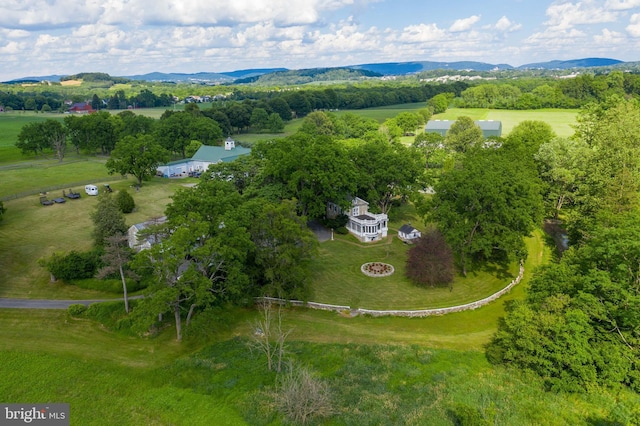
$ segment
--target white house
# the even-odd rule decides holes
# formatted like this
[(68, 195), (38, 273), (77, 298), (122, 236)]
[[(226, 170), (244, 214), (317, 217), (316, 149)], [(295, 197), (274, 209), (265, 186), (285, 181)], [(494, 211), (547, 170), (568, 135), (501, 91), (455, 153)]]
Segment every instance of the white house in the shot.
[(128, 230), (128, 244), (130, 248), (134, 249), (139, 252), (139, 251), (150, 248), (154, 244), (156, 243), (154, 235), (150, 235), (142, 240), (139, 240), (138, 233), (149, 226), (154, 225), (165, 223), (167, 219), (165, 215), (162, 217), (153, 219), (145, 222), (132, 225)]
[[(349, 219), (345, 227), (362, 242), (376, 241), (387, 237), (388, 229), (388, 216), (385, 214), (375, 214), (368, 211), (369, 203), (356, 196), (351, 201), (351, 209), (345, 213)], [(331, 217), (335, 217), (343, 213), (342, 209), (337, 205), (333, 203), (329, 203), (327, 210), (327, 216)]]
[(405, 241), (410, 242), (421, 237), (421, 232), (415, 228), (408, 224), (403, 224), (398, 231), (398, 236), (401, 240)]

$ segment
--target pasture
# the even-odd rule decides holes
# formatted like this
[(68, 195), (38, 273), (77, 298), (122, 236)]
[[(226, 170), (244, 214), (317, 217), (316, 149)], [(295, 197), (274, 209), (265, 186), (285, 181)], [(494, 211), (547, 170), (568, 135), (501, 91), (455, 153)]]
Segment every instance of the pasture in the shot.
[(503, 137), (508, 135), (511, 130), (518, 124), (523, 121), (542, 121), (548, 123), (553, 129), (559, 137), (570, 137), (574, 132), (573, 126), (576, 122), (577, 110), (546, 109), (536, 110), (507, 110), (473, 109), (451, 108), (444, 113), (434, 115), (431, 119), (450, 120), (455, 120), (461, 116), (468, 116), (474, 120), (493, 120), (502, 122), (502, 133)]

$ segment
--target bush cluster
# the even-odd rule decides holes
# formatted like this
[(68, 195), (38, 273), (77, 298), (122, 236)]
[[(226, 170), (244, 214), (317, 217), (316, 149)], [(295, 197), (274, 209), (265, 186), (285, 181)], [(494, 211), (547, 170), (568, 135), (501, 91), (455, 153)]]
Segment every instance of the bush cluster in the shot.
[(94, 277), (97, 271), (102, 265), (100, 258), (101, 254), (98, 250), (93, 250), (86, 252), (78, 252), (74, 250), (67, 254), (61, 253), (54, 253), (49, 259), (44, 261), (44, 265), (53, 276), (57, 279), (61, 279), (66, 281), (73, 280), (90, 278)]

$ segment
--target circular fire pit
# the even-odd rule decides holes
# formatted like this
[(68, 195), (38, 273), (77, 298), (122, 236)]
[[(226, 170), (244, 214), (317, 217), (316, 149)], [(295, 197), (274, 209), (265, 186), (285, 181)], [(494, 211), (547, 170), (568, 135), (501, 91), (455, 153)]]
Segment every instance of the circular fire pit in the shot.
[(392, 265), (380, 262), (369, 262), (361, 265), (361, 272), (366, 275), (372, 277), (383, 277), (391, 275), (394, 273), (394, 268)]

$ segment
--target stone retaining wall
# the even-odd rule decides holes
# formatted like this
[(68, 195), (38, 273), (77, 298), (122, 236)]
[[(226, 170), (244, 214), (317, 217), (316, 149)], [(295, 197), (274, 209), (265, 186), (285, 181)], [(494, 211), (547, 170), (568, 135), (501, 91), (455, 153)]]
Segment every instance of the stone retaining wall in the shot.
[(417, 310), (373, 310), (361, 308), (356, 309), (352, 309), (348, 306), (326, 304), (314, 302), (307, 302), (296, 300), (287, 300), (269, 297), (257, 298), (258, 302), (263, 301), (285, 305), (285, 304), (302, 307), (340, 312), (345, 311), (349, 311), (353, 314), (359, 314), (375, 316), (423, 317), (435, 315), (441, 315), (450, 313), (476, 309), (496, 300), (508, 292), (521, 281), (524, 271), (524, 266), (521, 265), (518, 276), (506, 287), (490, 296), (477, 301), (462, 305), (444, 308)]

